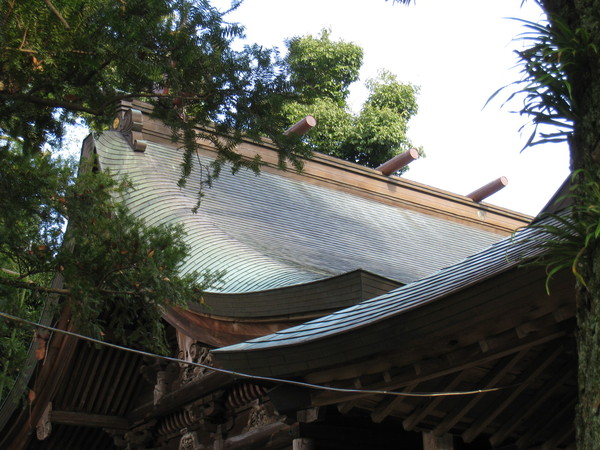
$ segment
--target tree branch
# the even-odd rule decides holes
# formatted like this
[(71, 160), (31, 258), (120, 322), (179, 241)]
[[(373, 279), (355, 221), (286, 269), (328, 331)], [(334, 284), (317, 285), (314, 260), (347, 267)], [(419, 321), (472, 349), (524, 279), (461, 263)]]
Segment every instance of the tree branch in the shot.
[[(16, 280), (0, 276), (0, 285), (3, 285), (21, 289), (26, 289), (38, 292), (62, 295), (72, 295), (73, 293), (71, 289), (56, 288), (41, 286), (31, 281)], [(130, 291), (119, 291), (104, 289), (99, 289), (96, 291), (103, 294), (116, 295), (134, 295), (146, 292), (147, 293), (154, 293), (150, 290)], [(4, 269), (1, 270), (5, 272), (11, 272)]]
[(0, 284), (16, 288), (26, 289), (44, 293), (64, 295), (68, 295), (72, 292), (68, 289), (54, 288), (46, 287), (38, 285), (34, 282), (28, 281), (15, 280), (4, 277), (0, 277)]
[(57, 17), (65, 27), (65, 28), (69, 29), (71, 28), (67, 21), (66, 20), (54, 6), (51, 2), (50, 0), (44, 0), (44, 1), (50, 9)]
[(12, 93), (5, 91), (0, 91), (0, 95), (33, 104), (54, 108), (64, 108), (73, 111), (83, 112), (97, 116), (102, 115), (103, 111), (102, 109), (97, 109), (86, 107), (79, 103), (64, 101), (50, 99), (28, 95), (29, 94)]

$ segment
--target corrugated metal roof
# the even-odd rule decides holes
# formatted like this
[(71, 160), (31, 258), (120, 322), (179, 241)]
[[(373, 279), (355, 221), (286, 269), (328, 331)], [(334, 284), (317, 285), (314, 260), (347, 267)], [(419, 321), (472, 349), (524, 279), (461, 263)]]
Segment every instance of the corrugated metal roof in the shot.
[(527, 228), (518, 232), (513, 236), (504, 239), (485, 250), (465, 259), (459, 263), (412, 283), (393, 290), (388, 293), (315, 320), (246, 342), (214, 350), (215, 354), (223, 354), (275, 348), (285, 346), (297, 345), (341, 333), (349, 332), (358, 328), (372, 326), (383, 320), (447, 296), (514, 267), (526, 260), (542, 253), (543, 249), (539, 245), (538, 229)]
[[(184, 190), (175, 185), (179, 177), (182, 152), (170, 146), (149, 143), (144, 153), (134, 152), (118, 132), (105, 132), (95, 141), (101, 167), (118, 174), (127, 174), (136, 189), (126, 198), (130, 210), (149, 224), (184, 223), (193, 253), (183, 268), (184, 272), (193, 269), (227, 270), (222, 292), (245, 292), (269, 289), (309, 282), (361, 268), (406, 284), (463, 259), (500, 239), (497, 234), (417, 212), (402, 209), (337, 190), (291, 178), (284, 173), (263, 172), (257, 176), (246, 170), (233, 175), (226, 169), (207, 192), (197, 215), (190, 212), (195, 205), (200, 174), (196, 168)], [(204, 165), (211, 161), (206, 157), (200, 157)]]

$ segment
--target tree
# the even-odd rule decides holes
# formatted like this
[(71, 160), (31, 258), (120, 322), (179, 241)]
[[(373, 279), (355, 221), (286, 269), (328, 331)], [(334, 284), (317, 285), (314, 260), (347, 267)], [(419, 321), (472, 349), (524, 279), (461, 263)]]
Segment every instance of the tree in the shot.
[[(524, 68), (521, 93), (525, 94), (523, 113), (531, 117), (535, 130), (528, 144), (567, 140), (570, 149), (573, 180), (571, 218), (565, 222), (566, 232), (558, 232), (562, 241), (557, 253), (549, 256), (552, 268), (570, 267), (576, 275), (578, 378), (579, 399), (576, 414), (576, 441), (578, 450), (597, 449), (600, 441), (600, 240), (600, 2), (596, 0), (584, 0), (576, 2), (566, 2), (559, 0), (537, 0), (547, 14), (548, 24), (528, 24), (529, 32), (525, 36), (532, 44), (530, 48), (519, 53)], [(410, 0), (399, 0), (407, 5)]]
[[(545, 0), (541, 3), (548, 15), (549, 24), (532, 50), (532, 54), (540, 57), (537, 61), (553, 75), (553, 85), (560, 86), (556, 89), (550, 88), (539, 96), (539, 105), (545, 105), (558, 120), (566, 120), (572, 123), (572, 129), (566, 131), (571, 155), (571, 169), (578, 177), (575, 181), (573, 220), (585, 228), (578, 237), (580, 242), (578, 254), (572, 258), (580, 275), (576, 288), (577, 308), (578, 387), (579, 397), (576, 417), (577, 449), (596, 449), (600, 440), (600, 417), (598, 413), (598, 403), (600, 396), (600, 281), (600, 195), (600, 2), (591, 0), (576, 2), (561, 2), (553, 0)], [(534, 69), (530, 74), (530, 79), (539, 82), (544, 73)]]
[[(261, 161), (244, 159), (234, 151), (239, 138), (269, 135), (276, 139), (283, 129), (269, 121), (273, 95), (286, 93), (286, 84), (276, 70), (274, 52), (250, 45), (237, 52), (229, 47), (233, 39), (242, 35), (241, 26), (224, 23), (223, 13), (201, 0), (35, 0), (24, 2), (9, 0), (0, 5), (0, 208), (4, 211), (0, 218), (0, 310), (20, 316), (35, 317), (49, 294), (62, 295), (61, 308), (68, 308), (79, 331), (118, 342), (154, 350), (166, 350), (159, 311), (166, 305), (183, 305), (189, 300), (200, 300), (202, 290), (218, 280), (219, 274), (199, 273), (180, 274), (178, 270), (187, 253), (183, 230), (167, 227), (148, 227), (128, 213), (120, 199), (129, 182), (94, 172), (92, 165), (74, 181), (74, 166), (51, 155), (59, 148), (67, 125), (80, 118), (98, 131), (112, 122), (117, 101), (142, 98), (154, 105), (154, 113), (172, 128), (174, 138), (184, 141), (186, 162), (182, 169), (182, 184), (189, 171), (198, 136), (212, 140), (218, 151), (213, 174), (229, 161), (235, 170), (245, 166), (257, 171)], [(20, 366), (24, 338), (29, 341), (31, 335), (2, 320), (0, 324), (0, 352), (12, 359), (3, 358), (0, 374), (0, 396), (5, 393)], [(54, 289), (49, 283), (57, 271), (65, 279), (65, 286)], [(280, 156), (297, 162), (294, 148), (285, 147)]]
[[(276, 140), (281, 131), (269, 118), (272, 105), (269, 99), (276, 93), (284, 94), (286, 84), (277, 71), (274, 51), (256, 46), (247, 46), (240, 51), (234, 51), (230, 44), (236, 38), (243, 36), (242, 27), (224, 22), (224, 14), (203, 0), (100, 0), (92, 2), (85, 0), (37, 0), (18, 2), (10, 0), (2, 3), (0, 13), (0, 135), (21, 142), (25, 153), (37, 152), (46, 144), (59, 144), (66, 126), (80, 116), (97, 131), (112, 123), (116, 101), (141, 98), (153, 104), (154, 114), (172, 128), (174, 138), (183, 139), (188, 157), (195, 148), (196, 127), (213, 127), (215, 133), (203, 135), (217, 146), (220, 156), (215, 164), (216, 170), (229, 161), (237, 168), (244, 166), (257, 170), (259, 162), (242, 159), (234, 149), (242, 134), (248, 138), (271, 137)], [(285, 148), (280, 156), (297, 161), (294, 149)], [(190, 173), (188, 163), (183, 169), (183, 175)]]
[(367, 81), (369, 96), (359, 113), (353, 115), (347, 102), (350, 85), (359, 79), (359, 72), (362, 62), (362, 49), (357, 45), (341, 41), (331, 41), (329, 32), (324, 29), (319, 37), (307, 36), (293, 38), (287, 41), (288, 52), (284, 67), (291, 86), (292, 95), (283, 98), (281, 115), (286, 122), (293, 123), (310, 114), (317, 119), (318, 125), (303, 139), (309, 149), (317, 151), (371, 167), (376, 167), (412, 146), (406, 135), (408, 121), (418, 110), (416, 99), (418, 89), (412, 85), (400, 83), (392, 73), (382, 71), (377, 79)]
[[(0, 216), (0, 311), (16, 316), (37, 321), (41, 308), (51, 306), (48, 297), (55, 294), (63, 299), (54, 306), (69, 311), (77, 330), (87, 335), (154, 351), (168, 352), (161, 313), (165, 306), (186, 306), (188, 301), (201, 301), (202, 291), (217, 282), (220, 275), (203, 272), (180, 273), (179, 269), (188, 253), (184, 230), (179, 227), (158, 226), (149, 227), (131, 215), (119, 198), (129, 187), (127, 179), (115, 180), (110, 174), (81, 170), (75, 183), (71, 166), (44, 153), (28, 155), (11, 148), (4, 148), (0, 154), (0, 187), (3, 194), (0, 198), (0, 208), (6, 212)], [(22, 367), (31, 331), (20, 327), (17, 323), (1, 321), (0, 326), (0, 350), (4, 356), (0, 376), (0, 399), (8, 392)], [(57, 273), (64, 281), (63, 286), (57, 287), (50, 284)], [(65, 234), (66, 220), (70, 226)]]

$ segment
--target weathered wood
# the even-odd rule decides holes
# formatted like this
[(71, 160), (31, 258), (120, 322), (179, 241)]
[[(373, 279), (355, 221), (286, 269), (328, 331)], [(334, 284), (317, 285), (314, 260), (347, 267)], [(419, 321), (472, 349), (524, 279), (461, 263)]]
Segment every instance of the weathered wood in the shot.
[(355, 406), (355, 404), (352, 400), (347, 402), (339, 403), (337, 406), (338, 411), (342, 414), (344, 415), (351, 411)]
[(284, 447), (283, 443), (290, 443), (292, 440), (292, 427), (284, 423), (276, 422), (234, 437), (229, 438), (223, 441), (223, 450), (250, 450), (267, 448), (267, 444), (273, 444), (276, 442), (282, 447)]
[(548, 382), (539, 390), (539, 393), (534, 400), (528, 402), (525, 408), (520, 411), (498, 429), (489, 439), (493, 446), (499, 446), (513, 430), (522, 423), (541, 407), (544, 402), (559, 388), (569, 379), (575, 379), (575, 369), (571, 361), (557, 373), (555, 377)]
[(466, 430), (462, 435), (463, 440), (468, 443), (473, 441), (497, 416), (501, 413), (532, 383), (564, 350), (563, 345), (556, 348), (550, 348), (537, 357), (531, 364), (529, 368), (526, 372), (522, 373), (517, 381), (517, 385), (511, 393), (507, 396), (498, 404), (493, 406), (493, 409), (476, 420), (469, 429)]
[(136, 408), (127, 415), (128, 419), (134, 422), (150, 417), (165, 415), (174, 411), (183, 405), (191, 403), (195, 400), (211, 393), (234, 380), (232, 375), (216, 372), (212, 372), (195, 382), (192, 382), (174, 392), (166, 394), (161, 400), (160, 404), (154, 406), (153, 402), (149, 402)]
[[(523, 340), (517, 345), (509, 345), (499, 348), (492, 352), (482, 353), (477, 354), (475, 348), (470, 352), (465, 352), (465, 356), (462, 362), (455, 364), (450, 364), (444, 357), (438, 358), (439, 366), (417, 376), (412, 369), (392, 378), (392, 382), (381, 382), (363, 386), (366, 389), (377, 389), (396, 390), (411, 383), (419, 383), (490, 362), (508, 355), (520, 352), (522, 350), (530, 348), (564, 337), (566, 333), (559, 330), (554, 333), (540, 338)], [(357, 393), (342, 394), (333, 392), (318, 392), (313, 394), (311, 403), (315, 406), (324, 406), (330, 404), (362, 398), (371, 394)], [(347, 383), (336, 383), (335, 387), (352, 387)], [(466, 355), (471, 354), (470, 358)]]
[[(405, 401), (407, 397), (397, 396), (387, 396), (384, 400), (379, 403), (375, 409), (371, 412), (371, 418), (374, 423), (379, 423), (383, 421), (393, 410), (397, 408)], [(419, 384), (413, 384), (406, 387), (402, 387), (402, 391), (409, 393), (414, 391)]]
[[(482, 389), (488, 389), (493, 388), (498, 385), (504, 377), (523, 357), (530, 349), (526, 349), (519, 352), (514, 355), (506, 356), (490, 370), (486, 376), (481, 382)], [(446, 415), (444, 419), (434, 430), (434, 434), (440, 436), (446, 433), (472, 409), (477, 404), (485, 397), (483, 396), (472, 396), (463, 400), (460, 405)]]
[[(68, 371), (73, 359), (77, 345), (77, 339), (60, 333), (55, 333), (50, 341), (47, 354), (39, 374), (35, 381), (33, 390), (36, 394), (36, 398), (29, 412), (29, 420), (23, 424), (17, 435), (11, 444), (11, 448), (19, 449), (26, 447), (32, 435), (31, 430), (39, 421), (49, 402), (53, 400), (54, 396), (59, 389), (60, 385)], [(64, 308), (56, 328), (74, 331), (70, 325), (71, 312), (69, 308)]]
[[(134, 389), (131, 389), (129, 385), (125, 383), (119, 383), (119, 387), (113, 399), (112, 400), (113, 404), (118, 405), (116, 413), (120, 415), (124, 415), (129, 410), (129, 406), (127, 402), (134, 394)], [(141, 357), (139, 355), (129, 354), (126, 358), (127, 363), (125, 363), (126, 369), (124, 375), (123, 380), (128, 380), (132, 377), (134, 373), (139, 373)]]
[(313, 450), (316, 448), (315, 443), (313, 439), (305, 438), (297, 438), (292, 441), (292, 449), (295, 450)]
[[(413, 413), (405, 419), (402, 423), (405, 430), (411, 431), (434, 409), (445, 399), (442, 397), (436, 397), (438, 398), (427, 399), (423, 400)], [(445, 383), (444, 379), (442, 383), (438, 384), (439, 388), (437, 390), (444, 392), (453, 392), (465, 376), (465, 371), (461, 371), (456, 374), (449, 383)]]
[(550, 408), (537, 416), (535, 422), (528, 427), (528, 431), (517, 440), (517, 448), (522, 449), (529, 449), (540, 433), (540, 430), (545, 428), (550, 429), (561, 429), (567, 421), (566, 417), (572, 418), (574, 414), (574, 409), (577, 402), (577, 397), (573, 397), (569, 402), (561, 405), (556, 405), (555, 409)]
[(454, 448), (452, 435), (437, 436), (431, 432), (422, 432), (423, 442), (423, 450), (453, 450)]
[[(454, 349), (466, 346), (473, 342), (492, 339), (497, 335), (508, 331), (514, 345), (518, 345), (518, 338), (512, 330), (523, 323), (548, 314), (555, 308), (572, 299), (562, 289), (553, 289), (550, 298), (543, 289), (545, 277), (544, 270), (529, 271), (515, 268), (489, 281), (450, 296), (439, 302), (435, 301), (404, 313), (394, 318), (378, 323), (376, 327), (364, 327), (342, 336), (336, 336), (322, 342), (319, 347), (330, 345), (337, 348), (349, 345), (344, 339), (355, 344), (353, 354), (358, 358), (359, 351), (370, 352), (375, 344), (380, 348), (388, 342), (403, 342), (402, 352), (396, 352), (393, 356), (373, 361), (344, 364), (342, 369), (327, 369), (310, 374), (306, 380), (315, 383), (325, 383), (333, 379), (348, 378), (386, 370), (393, 366), (400, 367), (416, 362), (433, 353), (452, 353)], [(311, 355), (318, 355), (326, 351), (306, 344), (302, 350), (306, 352), (305, 365), (310, 363)], [(383, 333), (390, 338), (382, 343), (379, 337)], [(553, 327), (549, 327), (544, 333), (552, 333)], [(564, 283), (567, 287), (571, 281), (567, 279)], [(302, 356), (296, 351), (295, 357)]]
[(72, 411), (52, 411), (50, 416), (52, 424), (60, 424), (74, 426), (80, 426), (96, 428), (106, 428), (118, 430), (128, 430), (131, 426), (131, 422), (125, 417)]

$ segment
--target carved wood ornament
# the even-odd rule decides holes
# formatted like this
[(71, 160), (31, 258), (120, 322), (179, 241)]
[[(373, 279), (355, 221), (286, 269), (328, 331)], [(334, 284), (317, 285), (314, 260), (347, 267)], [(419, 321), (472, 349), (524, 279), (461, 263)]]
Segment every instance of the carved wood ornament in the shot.
[(143, 113), (136, 109), (129, 109), (119, 114), (121, 115), (115, 119), (113, 123), (113, 128), (119, 131), (127, 141), (134, 151), (140, 152), (144, 152), (147, 146), (147, 142), (143, 138)]

